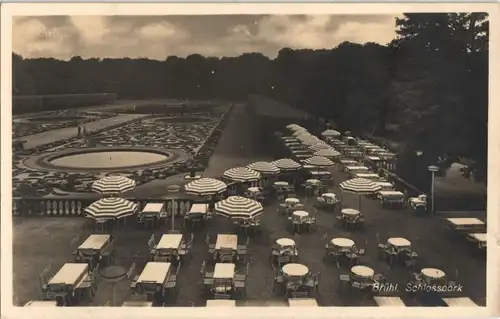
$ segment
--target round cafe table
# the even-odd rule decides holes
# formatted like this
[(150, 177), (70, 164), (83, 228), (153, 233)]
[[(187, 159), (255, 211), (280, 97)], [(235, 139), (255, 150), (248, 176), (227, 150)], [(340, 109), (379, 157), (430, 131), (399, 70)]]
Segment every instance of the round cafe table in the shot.
[(274, 182), (275, 187), (276, 186), (285, 187), (289, 185), (287, 182), (281, 181), (276, 181), (278, 182)]
[(341, 212), (342, 215), (352, 216), (356, 216), (360, 214), (360, 212), (358, 210), (350, 208), (344, 208), (346, 209), (342, 209)]
[(331, 240), (331, 244), (336, 247), (341, 248), (347, 249), (348, 248), (352, 248), (355, 244), (353, 240), (346, 238), (334, 238)]
[(439, 279), (444, 278), (446, 274), (442, 270), (434, 268), (425, 268), (421, 270), (421, 274), (425, 277), (429, 278), (430, 279)]
[(336, 194), (332, 193), (323, 193), (321, 196), (326, 199), (332, 199), (336, 198)]
[(300, 211), (301, 210), (297, 211), (294, 211), (293, 214), (294, 217), (301, 218), (308, 217), (309, 215), (309, 213), (305, 211)]
[(300, 202), (299, 199), (291, 197), (286, 199), (285, 198), (285, 203), (290, 205), (294, 205), (299, 203)]
[(369, 267), (360, 265), (358, 265), (351, 268), (351, 273), (359, 277), (366, 278), (370, 278), (374, 276), (374, 270)]
[(310, 184), (311, 185), (318, 185), (320, 184), (320, 180), (316, 179), (309, 179), (305, 181), (307, 182), (306, 183)]
[(411, 242), (408, 240), (404, 238), (400, 237), (392, 237), (394, 238), (389, 238), (387, 242), (388, 242), (388, 244), (393, 246), (397, 248), (409, 247), (411, 246)]
[(282, 268), (283, 273), (288, 276), (293, 277), (301, 277), (306, 276), (309, 272), (309, 270), (307, 266), (300, 264), (294, 263), (285, 264)]
[(287, 238), (281, 238), (277, 240), (276, 239), (276, 244), (281, 247), (290, 247), (295, 246), (295, 241), (293, 239)]
[(254, 193), (259, 193), (260, 191), (261, 190), (257, 187), (249, 187), (248, 190), (249, 192)]

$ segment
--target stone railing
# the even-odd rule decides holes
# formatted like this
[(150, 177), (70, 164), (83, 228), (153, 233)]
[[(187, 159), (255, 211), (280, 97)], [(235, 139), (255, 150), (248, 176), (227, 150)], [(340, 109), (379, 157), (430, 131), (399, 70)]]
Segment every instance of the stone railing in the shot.
[[(47, 198), (25, 197), (14, 197), (12, 200), (12, 210), (13, 216), (19, 216), (26, 217), (30, 216), (37, 217), (56, 217), (79, 216), (84, 216), (84, 209), (100, 198), (96, 195), (88, 198), (73, 198), (69, 195), (67, 196), (53, 197)], [(148, 203), (164, 203), (167, 212), (174, 211), (175, 215), (183, 215), (190, 210), (192, 203), (196, 201), (191, 197), (184, 195), (174, 196), (173, 201), (167, 194), (167, 198), (125, 198), (138, 204), (139, 212)], [(240, 193), (235, 183), (230, 183), (226, 192), (222, 196), (223, 198)]]
[[(99, 198), (91, 199), (92, 198), (82, 199), (63, 197), (55, 197), (53, 198), (13, 198), (13, 202), (12, 211), (14, 216), (21, 216), (26, 217), (30, 216), (49, 217), (58, 217), (79, 216), (83, 217), (85, 208), (92, 204), (95, 201)], [(129, 198), (128, 199), (138, 204), (139, 212), (149, 202), (159, 203), (163, 202), (168, 212), (174, 211), (176, 215), (183, 215), (188, 212), (192, 204), (193, 200), (186, 198), (175, 198), (172, 204), (172, 199), (164, 198), (153, 198), (149, 199)]]

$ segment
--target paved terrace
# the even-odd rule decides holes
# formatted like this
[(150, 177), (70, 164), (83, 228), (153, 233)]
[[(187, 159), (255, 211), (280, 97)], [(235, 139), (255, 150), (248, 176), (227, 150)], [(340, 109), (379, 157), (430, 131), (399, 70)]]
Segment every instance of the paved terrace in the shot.
[[(202, 175), (205, 177), (216, 177), (221, 176), (226, 169), (239, 166), (245, 166), (253, 162), (261, 160), (270, 160), (270, 157), (264, 157), (255, 155), (253, 151), (253, 142), (251, 134), (246, 133), (252, 131), (253, 127), (249, 117), (248, 106), (244, 104), (236, 104), (233, 108), (225, 128), (211, 157), (207, 167)], [(143, 197), (166, 196), (165, 190), (168, 185), (175, 184), (182, 185), (186, 183), (184, 179), (184, 174), (180, 174), (164, 179), (158, 179), (137, 187), (132, 194), (139, 197)]]
[[(322, 272), (318, 302), (324, 306), (374, 306), (373, 301), (344, 295), (338, 291), (338, 271), (335, 266), (322, 260), (324, 252), (324, 236), (329, 239), (333, 237), (350, 237), (360, 246), (367, 249), (366, 256), (361, 259), (363, 263), (373, 268), (378, 272), (385, 272), (391, 281), (404, 287), (411, 272), (399, 266), (390, 267), (377, 258), (377, 236), (383, 242), (389, 237), (401, 236), (410, 240), (420, 254), (419, 267), (435, 267), (443, 270), (458, 283), (464, 285), (464, 295), (485, 306), (486, 266), (484, 256), (477, 256), (474, 248), (446, 231), (444, 221), (439, 217), (416, 217), (408, 210), (391, 211), (383, 208), (377, 200), (363, 199), (362, 210), (367, 218), (365, 231), (350, 233), (334, 225), (334, 214), (323, 212), (318, 213), (318, 226), (316, 232), (302, 235), (299, 241), (301, 262), (308, 266), (312, 272)], [(15, 218), (14, 223), (14, 294), (17, 305), (39, 297), (38, 275), (48, 265), (52, 266), (48, 274), (54, 274), (64, 263), (72, 260), (71, 253), (86, 237), (91, 231), (84, 227), (86, 220), (82, 218)], [(278, 238), (292, 236), (287, 229), (288, 223), (285, 217), (277, 214), (275, 203), (265, 207), (265, 213), (262, 217), (263, 234), (251, 240), (249, 249), (250, 269), (247, 292), (247, 305), (270, 305), (285, 299), (272, 291), (272, 273), (269, 261), (271, 244)], [(199, 268), (207, 253), (205, 234), (234, 233), (234, 228), (228, 220), (217, 217), (204, 230), (197, 232), (192, 252), (194, 258), (182, 267), (178, 280), (180, 291), (176, 306), (203, 306), (205, 302), (201, 292)], [(243, 123), (235, 120), (244, 118), (244, 108), (236, 108), (227, 127), (207, 174), (217, 174), (225, 167), (243, 164), (240, 159), (256, 160), (251, 158), (251, 152), (243, 153), (252, 147), (245, 142), (244, 134), (232, 135), (235, 131), (245, 132)], [(140, 255), (135, 273), (139, 274), (146, 261), (148, 251), (147, 242), (153, 230), (133, 229), (121, 231), (116, 251), (117, 263), (129, 267), (132, 262), (132, 251)], [(96, 306), (108, 304), (111, 298), (111, 289), (104, 283), (99, 283), (99, 291), (91, 303)], [(128, 286), (130, 281), (126, 280), (117, 286), (117, 304), (129, 298)], [(357, 207), (357, 197), (344, 195), (344, 207)], [(348, 177), (334, 168), (333, 177), (336, 186)], [(306, 209), (312, 211), (313, 199), (301, 200), (306, 203)], [(157, 237), (168, 230), (167, 225), (155, 230)], [(415, 301), (403, 296), (406, 305), (417, 305)], [(334, 187), (332, 191), (339, 193), (338, 187)], [(453, 213), (449, 213), (444, 217), (454, 217)]]
[[(325, 242), (322, 238), (345, 237), (352, 238), (361, 247), (366, 247), (366, 256), (362, 257), (361, 263), (387, 275), (390, 281), (404, 287), (410, 277), (410, 271), (401, 266), (391, 267), (377, 258), (377, 236), (383, 242), (389, 237), (404, 237), (410, 240), (419, 253), (419, 267), (439, 267), (465, 288), (464, 295), (485, 306), (486, 264), (484, 257), (476, 253), (475, 248), (446, 230), (441, 216), (434, 217), (416, 217), (408, 210), (384, 210), (378, 201), (363, 198), (362, 209), (366, 217), (366, 230), (357, 232), (348, 232), (335, 225), (334, 213), (319, 212), (317, 232), (300, 235), (300, 260), (313, 272), (322, 272), (318, 300), (322, 306), (374, 306), (372, 299), (352, 297), (338, 291), (338, 271), (334, 265), (323, 260)], [(84, 227), (86, 220), (82, 218), (15, 219), (14, 234), (14, 296), (19, 304), (38, 298), (39, 290), (37, 276), (48, 265), (52, 265), (49, 274), (54, 274), (64, 262), (72, 261), (71, 252), (92, 232)], [(275, 203), (267, 206), (262, 217), (263, 233), (251, 240), (249, 249), (250, 269), (247, 292), (247, 304), (262, 305), (285, 300), (272, 291), (273, 276), (269, 262), (271, 244), (278, 238), (291, 236), (286, 217), (277, 213)], [(217, 216), (206, 229), (196, 232), (192, 260), (184, 265), (178, 280), (180, 291), (176, 306), (204, 305), (200, 282), (200, 265), (207, 255), (207, 247), (204, 240), (207, 233), (214, 237), (217, 233), (234, 233), (234, 228), (228, 220)], [(147, 242), (153, 231), (133, 228), (121, 231), (115, 254), (117, 263), (129, 267), (132, 263), (132, 252), (140, 255), (134, 274), (139, 274), (146, 262), (148, 253)], [(104, 283), (99, 283), (99, 290), (91, 304), (99, 307), (109, 302), (111, 297), (111, 289)], [(128, 285), (130, 281), (126, 280), (117, 287), (118, 304), (129, 298)], [(356, 207), (357, 201), (355, 196), (344, 196), (344, 207)], [(344, 173), (334, 172), (335, 185), (347, 178)], [(313, 212), (312, 204), (315, 200), (300, 198), (306, 205), (306, 210)], [(169, 229), (168, 224), (154, 231), (157, 238)], [(401, 293), (407, 305), (418, 305), (416, 301)], [(447, 213), (444, 217), (454, 217), (454, 213)], [(332, 191), (339, 193), (339, 189), (335, 186)]]

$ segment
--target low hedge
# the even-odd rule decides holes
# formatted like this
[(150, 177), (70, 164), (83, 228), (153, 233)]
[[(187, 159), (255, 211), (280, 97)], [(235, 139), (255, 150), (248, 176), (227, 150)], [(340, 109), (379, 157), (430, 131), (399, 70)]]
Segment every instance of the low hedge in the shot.
[(106, 104), (110, 104), (115, 102), (117, 98), (117, 93), (97, 93), (95, 94), (76, 94), (54, 95), (44, 95), (22, 96), (13, 96), (13, 101), (12, 110), (13, 114), (18, 114), (45, 111), (51, 111), (65, 109), (69, 109), (87, 106)]

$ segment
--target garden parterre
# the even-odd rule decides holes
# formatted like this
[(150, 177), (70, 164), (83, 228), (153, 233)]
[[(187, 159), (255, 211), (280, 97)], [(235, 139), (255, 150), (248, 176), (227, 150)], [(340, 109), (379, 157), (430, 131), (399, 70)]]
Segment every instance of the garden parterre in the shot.
[[(213, 134), (221, 124), (221, 118), (215, 117), (203, 117), (199, 114), (188, 114), (177, 122), (175, 118), (151, 116), (137, 121), (132, 121), (126, 124), (108, 130), (104, 130), (80, 139), (75, 139), (59, 146), (55, 145), (53, 148), (40, 150), (33, 152), (17, 152), (13, 154), (13, 184), (14, 196), (43, 196), (51, 194), (62, 195), (75, 192), (89, 192), (91, 182), (105, 175), (105, 172), (94, 173), (90, 172), (75, 173), (39, 170), (24, 165), (24, 161), (31, 156), (51, 152), (73, 149), (108, 147), (150, 147), (159, 149), (184, 151), (189, 157), (184, 160), (175, 162), (156, 169), (145, 169), (127, 170), (117, 173), (135, 179), (139, 185), (154, 179), (162, 179), (181, 172), (188, 167), (197, 166), (197, 161), (192, 159), (199, 153), (203, 153), (204, 158), (213, 151), (215, 144), (210, 142), (210, 137), (217, 138), (218, 134)], [(211, 149), (205, 150), (200, 150), (204, 145)]]

